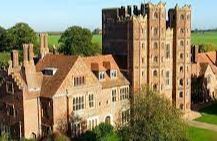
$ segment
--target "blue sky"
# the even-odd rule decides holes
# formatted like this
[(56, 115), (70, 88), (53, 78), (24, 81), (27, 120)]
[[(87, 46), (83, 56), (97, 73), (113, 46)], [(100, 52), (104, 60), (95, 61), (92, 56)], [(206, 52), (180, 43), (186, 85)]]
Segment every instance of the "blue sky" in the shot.
[[(92, 29), (97, 27), (101, 27), (101, 8), (117, 7), (123, 6), (130, 4), (131, 5), (135, 4), (138, 5), (145, 0), (2, 0), (0, 6), (0, 25), (6, 28), (13, 26), (16, 22), (27, 22), (31, 26), (37, 31), (63, 31), (68, 27), (72, 25), (78, 25)], [(162, 1), (167, 3), (167, 9), (172, 8), (178, 3), (179, 5), (183, 5), (186, 3), (192, 5), (193, 12), (193, 16), (192, 23), (193, 28), (200, 28), (204, 29), (209, 28), (217, 28), (217, 0), (162, 0)], [(152, 0), (150, 1), (156, 3), (160, 1), (160, 0)]]

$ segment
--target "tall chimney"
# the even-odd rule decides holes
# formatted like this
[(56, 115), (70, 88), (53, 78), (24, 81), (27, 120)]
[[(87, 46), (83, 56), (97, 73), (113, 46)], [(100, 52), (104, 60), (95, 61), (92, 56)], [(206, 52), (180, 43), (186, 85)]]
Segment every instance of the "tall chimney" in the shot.
[(48, 34), (45, 33), (44, 36), (44, 47), (46, 50), (47, 52), (48, 46)]
[(17, 68), (19, 65), (19, 54), (18, 56), (19, 52), (17, 50), (13, 50), (12, 53), (12, 59), (11, 57), (12, 61), (12, 66), (13, 68)]
[(29, 45), (28, 49), (29, 53), (29, 61), (32, 63), (34, 63), (33, 57), (34, 58), (33, 44), (29, 44), (28, 47)]
[(44, 34), (42, 33), (39, 34), (40, 38), (40, 49), (44, 48)]
[(28, 64), (28, 44), (23, 44), (23, 63), (24, 65)]

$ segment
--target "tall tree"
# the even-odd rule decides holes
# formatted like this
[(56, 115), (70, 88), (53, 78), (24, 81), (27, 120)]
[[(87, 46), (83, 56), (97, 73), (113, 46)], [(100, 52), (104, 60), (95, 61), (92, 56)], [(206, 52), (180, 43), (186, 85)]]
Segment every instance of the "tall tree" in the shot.
[(85, 28), (82, 28), (78, 26), (73, 26), (66, 29), (66, 30), (62, 35), (59, 41), (60, 45), (59, 52), (63, 53), (67, 55), (80, 55), (87, 56), (94, 55), (100, 52), (99, 46), (96, 46), (98, 45), (92, 43), (92, 35), (91, 31)]
[(13, 49), (22, 49), (22, 44), (27, 43), (31, 43), (36, 44), (37, 38), (36, 33), (34, 31), (28, 24), (24, 23), (17, 23), (16, 25), (4, 32), (3, 33), (0, 37), (0, 50), (3, 51), (11, 51)]
[(182, 116), (181, 111), (177, 110), (176, 108), (172, 106), (171, 102), (167, 100), (167, 99), (152, 91), (147, 89), (146, 89), (141, 92), (135, 95), (131, 110), (131, 116), (130, 120), (128, 124), (126, 124), (119, 129), (118, 128), (119, 133), (123, 140), (130, 141), (128, 140), (139, 141), (183, 141), (187, 140), (187, 133), (186, 129), (187, 127), (181, 117)]

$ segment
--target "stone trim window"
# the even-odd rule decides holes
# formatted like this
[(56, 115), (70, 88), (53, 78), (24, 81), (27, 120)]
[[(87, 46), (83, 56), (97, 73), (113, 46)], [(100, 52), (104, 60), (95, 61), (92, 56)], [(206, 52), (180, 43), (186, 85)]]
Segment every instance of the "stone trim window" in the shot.
[(184, 109), (184, 105), (182, 104), (180, 104), (180, 109), (183, 110)]
[(16, 112), (14, 106), (15, 105), (6, 104), (6, 112), (8, 116), (11, 116), (16, 117)]
[(157, 70), (154, 70), (153, 72), (153, 76), (156, 77), (158, 76)]
[(170, 57), (170, 44), (167, 44), (166, 47), (166, 59), (169, 59)]
[(76, 137), (82, 134), (83, 132), (83, 127), (82, 129), (83, 125), (83, 123), (81, 121), (77, 121), (79, 122), (71, 123), (71, 127), (72, 131), (71, 129), (72, 133), (72, 136), (75, 137)]
[(183, 59), (184, 58), (184, 54), (182, 53), (180, 53), (180, 59)]
[(184, 45), (184, 41), (182, 40), (180, 40), (180, 46), (183, 47)]
[(122, 111), (121, 115), (122, 114), (121, 116), (122, 118), (122, 124), (125, 124), (129, 122), (130, 118), (130, 110), (128, 109), (129, 110)]
[(117, 76), (117, 70), (112, 70), (111, 69), (110, 74), (111, 79), (115, 79)]
[(100, 74), (98, 76), (99, 80), (104, 80), (105, 78), (105, 73), (106, 72), (102, 71), (98, 73)]
[(124, 100), (129, 98), (129, 87), (124, 87), (120, 88), (120, 100)]
[(158, 49), (158, 43), (156, 42), (153, 43), (153, 48), (156, 49)]
[(90, 108), (94, 107), (94, 95), (93, 94), (89, 94), (89, 106)]
[(158, 17), (159, 17), (157, 12), (154, 12), (153, 17), (154, 19), (158, 19)]
[(85, 84), (85, 77), (83, 76), (77, 76), (79, 77), (74, 77), (74, 86), (80, 86)]
[(6, 92), (9, 94), (14, 94), (14, 87), (13, 82), (7, 81), (6, 84)]
[(112, 89), (112, 102), (116, 102), (117, 100), (117, 90), (116, 89)]
[(158, 28), (154, 28), (153, 31), (153, 35), (156, 36), (158, 35)]
[(183, 66), (180, 66), (180, 73), (183, 73), (184, 71), (184, 70)]
[(180, 15), (180, 20), (185, 20), (185, 15), (183, 14)]
[(181, 90), (179, 93), (179, 97), (182, 98), (183, 98), (183, 92)]
[(76, 111), (84, 109), (84, 96), (79, 96), (81, 97), (77, 97), (73, 98), (73, 111)]
[(153, 60), (155, 64), (156, 63), (158, 62), (158, 57), (156, 55)]
[(156, 84), (153, 85), (153, 90), (156, 91), (157, 91), (158, 87), (158, 85)]
[(168, 70), (166, 73), (166, 85), (169, 86), (170, 84), (170, 72)]
[(180, 78), (179, 82), (180, 86), (181, 86), (185, 85), (182, 83), (184, 83), (182, 78), (181, 80)]
[(98, 124), (98, 118), (96, 117), (92, 117), (94, 118), (89, 118), (87, 121), (88, 125), (88, 129), (91, 130), (93, 130)]

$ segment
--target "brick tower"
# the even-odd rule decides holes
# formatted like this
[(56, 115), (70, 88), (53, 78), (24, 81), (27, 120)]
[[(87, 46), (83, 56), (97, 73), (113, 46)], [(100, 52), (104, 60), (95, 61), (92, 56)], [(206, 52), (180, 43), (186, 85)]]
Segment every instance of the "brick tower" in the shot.
[(181, 8), (177, 6), (173, 9), (169, 9), (169, 17), (167, 22), (166, 17), (166, 10), (165, 3), (159, 2), (161, 3), (155, 4), (149, 3), (141, 4), (141, 7), (135, 6), (131, 7), (131, 6), (109, 9), (103, 9), (102, 12), (103, 47), (103, 54), (112, 54), (122, 71), (131, 83), (131, 87), (133, 94), (147, 84), (151, 88), (170, 99), (177, 107), (186, 111), (190, 108), (190, 66), (191, 18), (191, 10), (190, 6), (185, 6)]
[(186, 111), (190, 110), (191, 98), (191, 54), (190, 56), (191, 50), (191, 7), (186, 5), (182, 7), (181, 8), (177, 6), (173, 9), (169, 9), (169, 26), (173, 28), (174, 30), (174, 34), (173, 39), (174, 37), (173, 44), (173, 101), (177, 108), (184, 109), (182, 110)]

